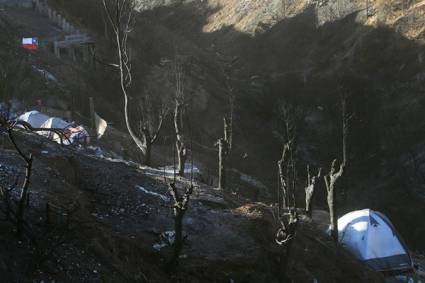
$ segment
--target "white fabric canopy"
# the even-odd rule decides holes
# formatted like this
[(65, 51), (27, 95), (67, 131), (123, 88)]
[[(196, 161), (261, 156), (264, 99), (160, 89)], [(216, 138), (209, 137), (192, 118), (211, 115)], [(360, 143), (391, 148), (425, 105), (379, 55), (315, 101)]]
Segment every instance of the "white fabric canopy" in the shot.
[(365, 209), (351, 212), (338, 219), (339, 242), (358, 259), (367, 263), (370, 262), (373, 268), (381, 270), (383, 269), (388, 270), (407, 268), (411, 268), (412, 264), (409, 254), (402, 240), (389, 220), (381, 213), (369, 209)]
[(31, 112), (27, 112), (18, 117), (19, 122), (20, 121), (23, 121), (28, 123), (34, 128), (40, 128), (50, 117), (44, 114), (37, 111), (29, 111)]
[(79, 142), (81, 143), (88, 144), (90, 140), (88, 132), (81, 126), (74, 127), (69, 123), (59, 118), (55, 117), (50, 117), (44, 114), (37, 111), (32, 111), (22, 114), (18, 119), (18, 120), (27, 122), (34, 128), (58, 129), (63, 130), (64, 137), (62, 138), (57, 134), (53, 132), (49, 131), (39, 131), (38, 134), (42, 135), (58, 143), (62, 143), (66, 145), (69, 145), (75, 142)]

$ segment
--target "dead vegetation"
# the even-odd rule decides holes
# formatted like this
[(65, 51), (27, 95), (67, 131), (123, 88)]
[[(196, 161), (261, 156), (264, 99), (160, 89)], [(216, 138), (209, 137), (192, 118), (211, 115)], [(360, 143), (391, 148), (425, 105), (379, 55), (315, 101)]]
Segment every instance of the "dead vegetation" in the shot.
[[(249, 208), (233, 208), (241, 204), (241, 199), (231, 195), (232, 184), (226, 177), (226, 160), (231, 147), (233, 122), (224, 119), (224, 135), (218, 142), (219, 150), (219, 188), (230, 188), (229, 193), (220, 193), (213, 196), (213, 189), (204, 185), (204, 198), (183, 178), (179, 178), (179, 183), (158, 182), (163, 176), (150, 177), (136, 166), (112, 165), (107, 162), (80, 156), (74, 169), (79, 178), (72, 188), (92, 201), (82, 219), (90, 223), (91, 228), (81, 226), (81, 242), (85, 242), (83, 237), (96, 236), (92, 243), (79, 243), (81, 249), (87, 244), (97, 260), (101, 260), (105, 267), (92, 273), (101, 272), (112, 278), (126, 282), (155, 280), (159, 282), (194, 279), (206, 281), (237, 280), (256, 282), (272, 282), (276, 280), (326, 280), (323, 282), (360, 282), (374, 276), (352, 263), (344, 262), (336, 268), (329, 268), (339, 259), (348, 260), (337, 252), (329, 243), (327, 238), (314, 228), (309, 219), (305, 219), (296, 201), (296, 195), (304, 192), (298, 189), (296, 125), (287, 114), (286, 135), (278, 165), (279, 183), (277, 205), (279, 209), (276, 221), (264, 218), (264, 207), (258, 203)], [(126, 37), (131, 21), (125, 6), (106, 6), (113, 2), (103, 2), (106, 11), (109, 15), (117, 40), (119, 64), (113, 64), (118, 66), (121, 90), (125, 101), (125, 116), (127, 128), (137, 145), (145, 155), (145, 163), (151, 164), (151, 147), (157, 139), (165, 118), (165, 109), (160, 107), (160, 115), (154, 118), (143, 116), (151, 102), (142, 99), (138, 138), (132, 131), (127, 110), (131, 81), (130, 61), (126, 51)], [(175, 58), (175, 70), (174, 124), (173, 135), (178, 159), (177, 174), (184, 178), (188, 152), (193, 156), (192, 141), (189, 149), (188, 137), (192, 140), (192, 133), (188, 133), (188, 112), (192, 112), (185, 87), (186, 68)], [(346, 172), (346, 158), (347, 120), (343, 109), (343, 156), (341, 164), (334, 160), (328, 173), (324, 177), (327, 188), (332, 234), (335, 239), (338, 204), (335, 195), (338, 190), (338, 181)], [(312, 216), (313, 197), (322, 174), (320, 169), (312, 176), (308, 165), (307, 184), (304, 189), (307, 215)], [(175, 237), (174, 242), (157, 252), (151, 248), (168, 229), (174, 229)], [(174, 266), (179, 262), (180, 270), (174, 270), (170, 278), (157, 269), (147, 270), (165, 261)], [(167, 192), (167, 183), (173, 210), (172, 221), (169, 220), (169, 205), (161, 202), (167, 197), (162, 198)], [(53, 205), (47, 202), (45, 208), (45, 223), (51, 223)], [(311, 250), (332, 254), (332, 260), (319, 262), (324, 259), (303, 247), (308, 246)], [(268, 261), (259, 262), (272, 254), (278, 263), (270, 266)], [(284, 6), (283, 16), (290, 15), (290, 4)], [(125, 16), (121, 18), (115, 18), (114, 7)], [(60, 208), (67, 217), (73, 214), (72, 210)], [(31, 157), (21, 155), (27, 164)], [(144, 190), (133, 190), (142, 183)], [(55, 150), (51, 149), (56, 154), (70, 154)], [(274, 232), (266, 229), (278, 226)], [(252, 227), (262, 223), (261, 229)], [(268, 252), (258, 251), (264, 247)], [(124, 19), (124, 28), (119, 27)], [(172, 256), (170, 261), (169, 252), (170, 247)], [(189, 231), (185, 237), (183, 230)], [(208, 244), (204, 239), (208, 234)]]

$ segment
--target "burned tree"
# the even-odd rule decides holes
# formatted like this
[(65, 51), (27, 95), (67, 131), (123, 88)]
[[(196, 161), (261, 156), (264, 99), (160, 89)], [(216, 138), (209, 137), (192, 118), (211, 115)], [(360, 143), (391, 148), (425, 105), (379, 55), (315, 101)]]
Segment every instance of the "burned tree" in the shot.
[(10, 205), (10, 197), (9, 192), (16, 188), (17, 182), (16, 180), (15, 185), (8, 188), (2, 188), (1, 191), (2, 196), (6, 205), (6, 211), (7, 216), (13, 215), (16, 221), (16, 233), (18, 238), (22, 237), (23, 228), (24, 224), (24, 217), (25, 209), (27, 202), (29, 190), (30, 180), (32, 169), (33, 157), (31, 153), (25, 154), (16, 142), (14, 134), (14, 130), (16, 126), (16, 123), (7, 120), (0, 116), (0, 125), (7, 133), (9, 139), (18, 154), (25, 163), (25, 176), (24, 181), (22, 185), (17, 203), (16, 211), (13, 211)]
[(296, 130), (294, 118), (295, 113), (293, 107), (284, 107), (282, 112), (284, 120), (286, 136), (286, 141), (283, 145), (282, 155), (280, 160), (277, 162), (279, 179), (278, 186), (278, 227), (275, 237), (275, 241), (280, 250), (279, 257), (279, 273), (282, 280), (285, 280), (293, 242), (296, 233), (296, 229), (298, 221), (298, 216), (296, 210), (295, 192), (296, 188)]
[(308, 164), (307, 169), (307, 183), (305, 189), (305, 208), (307, 216), (311, 217), (312, 213), (312, 201), (314, 196), (317, 183), (321, 176), (321, 168), (319, 168), (317, 175), (315, 175), (311, 176), (310, 166)]
[(349, 122), (350, 118), (347, 114), (347, 108), (346, 110), (347, 102), (347, 98), (345, 94), (343, 94), (341, 102), (342, 106), (342, 150), (343, 154), (342, 161), (338, 169), (337, 159), (333, 159), (329, 173), (324, 176), (324, 179), (327, 191), (327, 201), (329, 209), (330, 219), (330, 232), (333, 239), (337, 242), (338, 240), (337, 204), (336, 197), (336, 186), (337, 182), (343, 174), (347, 163), (347, 141)]
[(280, 186), (279, 190), (282, 192), (282, 204), (285, 209), (283, 210), (280, 209), (280, 202), (278, 205), (278, 227), (275, 237), (275, 242), (278, 246), (280, 250), (279, 255), (279, 275), (282, 280), (286, 280), (287, 269), (291, 254), (292, 246), (295, 235), (298, 222), (298, 217), (295, 205), (295, 179), (292, 177), (296, 174), (292, 171), (295, 164), (295, 160), (292, 155), (294, 150), (292, 146), (294, 145), (293, 140), (287, 142), (284, 146), (281, 160), (278, 161)]
[[(160, 106), (160, 110), (157, 118), (152, 114), (154, 106), (149, 100), (149, 96), (145, 96), (140, 102), (139, 107), (140, 111), (139, 112), (140, 116), (139, 123), (139, 133), (142, 138), (142, 141), (145, 149), (144, 160), (145, 165), (149, 166), (151, 165), (152, 147), (157, 140), (160, 132), (162, 128), (164, 121), (168, 115), (168, 108), (162, 105)], [(157, 121), (156, 128), (154, 121)]]
[(286, 141), (283, 145), (282, 153), (281, 158), (277, 163), (278, 167), (279, 182), (278, 187), (278, 194), (279, 208), (286, 208), (295, 207), (295, 194), (296, 172), (295, 164), (296, 146), (296, 130), (294, 118), (294, 109), (287, 107), (283, 107), (282, 111), (285, 127)]
[(177, 188), (175, 183), (169, 183), (169, 193), (171, 194), (173, 202), (174, 221), (175, 237), (173, 248), (173, 254), (168, 264), (168, 268), (170, 268), (178, 262), (179, 256), (183, 247), (184, 242), (183, 233), (183, 219), (186, 212), (189, 206), (190, 197), (193, 192), (193, 185), (191, 184), (187, 187), (183, 195), (180, 194)]
[(162, 125), (163, 116), (161, 116), (160, 121), (156, 130), (152, 130), (151, 124), (148, 127), (149, 121), (145, 121), (143, 128), (140, 132), (142, 139), (139, 138), (132, 128), (129, 115), (129, 90), (132, 84), (132, 74), (128, 43), (128, 37), (134, 26), (134, 18), (135, 0), (102, 0), (103, 7), (111, 29), (114, 36), (115, 46), (116, 47), (118, 63), (116, 64), (106, 64), (117, 70), (119, 74), (121, 92), (124, 99), (124, 117), (127, 130), (133, 140), (137, 146), (142, 152), (145, 157), (145, 162), (148, 166), (151, 162), (151, 148), (157, 138)]
[(187, 157), (187, 150), (184, 131), (184, 120), (186, 109), (185, 93), (184, 84), (184, 73), (182, 64), (177, 57), (174, 65), (175, 87), (175, 97), (174, 120), (174, 124), (176, 139), (176, 146), (178, 161), (178, 176), (184, 176), (185, 166), (186, 161)]
[(229, 58), (217, 51), (216, 53), (220, 62), (220, 69), (224, 76), (224, 83), (225, 91), (227, 94), (229, 102), (229, 114), (223, 118), (223, 137), (219, 138), (215, 144), (218, 148), (218, 162), (219, 172), (218, 189), (225, 189), (226, 185), (226, 166), (227, 160), (230, 155), (232, 149), (233, 139), (233, 120), (235, 97), (235, 90), (232, 82), (234, 77), (232, 73), (235, 69), (235, 65), (240, 58), (236, 57)]
[(20, 149), (15, 140), (13, 134), (13, 129), (9, 127), (8, 131), (8, 135), (10, 140), (22, 159), (25, 163), (25, 177), (24, 182), (22, 186), (18, 203), (16, 214), (16, 220), (17, 236), (21, 238), (22, 234), (24, 217), (24, 211), (26, 206), (28, 195), (32, 168), (33, 158), (32, 154), (30, 153), (27, 155)]
[(289, 142), (285, 144), (284, 143), (283, 147), (281, 159), (278, 161), (279, 183), (278, 190), (278, 194), (279, 208), (286, 208), (289, 203), (288, 198), (289, 200), (288, 184), (286, 176), (287, 171), (285, 166), (288, 162), (288, 157), (290, 149), (290, 145)]
[(280, 226), (276, 233), (275, 238), (275, 242), (278, 246), (280, 250), (279, 257), (279, 276), (281, 280), (286, 281), (288, 264), (291, 256), (292, 245), (295, 237), (298, 223), (298, 216), (295, 210), (292, 210), (283, 217), (279, 217), (279, 222)]
[(224, 136), (221, 138), (216, 142), (216, 146), (218, 146), (219, 168), (219, 173), (218, 188), (221, 189), (225, 189), (226, 185), (226, 161), (230, 153), (231, 148), (232, 134), (232, 127), (231, 123), (228, 118), (225, 117), (223, 120), (224, 124)]
[(62, 142), (66, 137), (64, 132), (58, 129), (42, 128), (34, 128), (26, 122), (20, 121), (12, 121), (0, 115), (0, 134), (6, 133), (13, 147), (20, 157), (25, 163), (25, 175), (24, 180), (20, 189), (19, 196), (17, 200), (12, 199), (11, 192), (17, 189), (19, 176), (17, 175), (13, 185), (5, 186), (0, 184), (0, 194), (3, 200), (5, 207), (4, 211), (7, 219), (16, 223), (16, 233), (18, 238), (21, 238), (24, 231), (25, 225), (24, 217), (25, 215), (25, 210), (29, 203), (29, 192), (33, 161), (33, 157), (31, 153), (25, 154), (16, 141), (15, 136), (18, 129), (29, 132), (51, 132), (58, 135)]

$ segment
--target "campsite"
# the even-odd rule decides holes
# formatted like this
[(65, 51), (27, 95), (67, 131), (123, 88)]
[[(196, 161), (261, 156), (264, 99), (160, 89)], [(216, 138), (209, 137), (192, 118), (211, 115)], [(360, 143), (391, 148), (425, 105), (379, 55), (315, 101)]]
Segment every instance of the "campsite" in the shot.
[(425, 170), (425, 0), (71, 0), (0, 0), (0, 283), (137, 283), (141, 282), (314, 283), (425, 283)]

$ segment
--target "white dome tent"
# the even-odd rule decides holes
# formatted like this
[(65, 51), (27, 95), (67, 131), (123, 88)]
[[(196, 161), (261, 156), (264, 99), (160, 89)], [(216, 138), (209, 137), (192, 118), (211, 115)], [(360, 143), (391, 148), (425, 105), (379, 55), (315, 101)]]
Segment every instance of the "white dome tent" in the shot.
[(37, 133), (50, 139), (58, 143), (62, 143), (65, 145), (70, 145), (74, 143), (81, 143), (86, 145), (90, 143), (90, 138), (88, 133), (83, 126), (73, 126), (73, 124), (56, 117), (50, 117), (44, 114), (37, 111), (31, 111), (23, 114), (16, 119), (19, 121), (23, 121), (27, 123), (34, 128), (58, 129), (63, 131), (64, 138), (62, 138), (56, 133), (49, 131), (38, 131)]
[(338, 219), (338, 224), (339, 240), (340, 244), (350, 252), (358, 259), (377, 271), (407, 271), (413, 269), (413, 263), (407, 248), (403, 241), (387, 217), (381, 213), (370, 209), (366, 209), (351, 212)]

